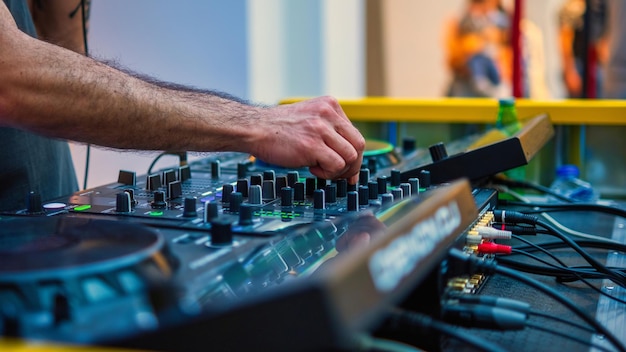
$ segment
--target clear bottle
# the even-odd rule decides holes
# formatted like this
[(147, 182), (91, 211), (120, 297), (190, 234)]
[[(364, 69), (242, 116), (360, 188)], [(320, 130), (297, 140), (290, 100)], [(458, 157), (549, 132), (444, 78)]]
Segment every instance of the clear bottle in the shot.
[[(577, 202), (593, 203), (597, 201), (599, 197), (598, 192), (594, 189), (590, 183), (579, 178), (580, 174), (578, 167), (575, 165), (564, 165), (557, 168), (556, 173), (556, 178), (550, 187), (550, 189), (558, 194), (565, 196)], [(550, 197), (550, 200), (556, 201), (556, 197)]]

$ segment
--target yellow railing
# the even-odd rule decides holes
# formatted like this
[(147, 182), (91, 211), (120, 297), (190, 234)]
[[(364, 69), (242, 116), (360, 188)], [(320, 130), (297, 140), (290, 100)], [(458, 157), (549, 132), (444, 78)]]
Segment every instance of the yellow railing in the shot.
[[(340, 104), (350, 119), (354, 121), (369, 122), (404, 122), (427, 123), (494, 123), (497, 114), (498, 104), (497, 99), (479, 98), (435, 98), (429, 99), (407, 98), (368, 97), (357, 99), (339, 99)], [(553, 124), (560, 125), (626, 125), (626, 101), (620, 100), (591, 100), (573, 99), (542, 101), (526, 99), (517, 99), (516, 104), (519, 116), (523, 118), (543, 113), (548, 113)], [(294, 103), (305, 98), (289, 98), (281, 101), (281, 104)]]

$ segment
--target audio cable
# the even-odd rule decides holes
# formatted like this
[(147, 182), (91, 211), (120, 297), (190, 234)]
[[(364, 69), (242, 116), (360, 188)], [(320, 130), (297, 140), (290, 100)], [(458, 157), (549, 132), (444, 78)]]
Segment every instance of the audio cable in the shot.
[(584, 311), (569, 299), (563, 296), (553, 289), (538, 281), (524, 275), (517, 271), (497, 265), (496, 260), (486, 260), (475, 257), (455, 248), (451, 248), (448, 254), (448, 260), (459, 267), (464, 267), (466, 273), (470, 274), (480, 273), (488, 275), (497, 274), (502, 275), (523, 283), (546, 294), (562, 304), (586, 322), (615, 346), (619, 351), (626, 352), (626, 347), (613, 333), (591, 316)]

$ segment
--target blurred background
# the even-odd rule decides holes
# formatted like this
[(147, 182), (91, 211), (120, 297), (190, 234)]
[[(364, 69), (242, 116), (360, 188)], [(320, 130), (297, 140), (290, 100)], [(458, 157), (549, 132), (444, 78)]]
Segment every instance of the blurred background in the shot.
[[(182, 0), (175, 2), (160, 0), (93, 0), (89, 32), (90, 54), (96, 58), (117, 61), (120, 65), (164, 80), (227, 92), (257, 103), (276, 104), (285, 98), (330, 95), (343, 99), (376, 96), (419, 98), (440, 98), (448, 96), (469, 96), (498, 97), (511, 95), (510, 22), (514, 1), (469, 0), (416, 1), (412, 0), (212, 0), (200, 1)], [(563, 35), (564, 17), (580, 16), (580, 1), (564, 0), (524, 1), (521, 26), (525, 51), (524, 64), (527, 83), (524, 96), (536, 99), (560, 99), (572, 96), (564, 78)], [(115, 181), (120, 168), (144, 174), (158, 152), (125, 152), (91, 147), (87, 187), (93, 187)], [(400, 125), (401, 134), (415, 136), (420, 147), (461, 136), (467, 129), (434, 122), (425, 126)], [(86, 149), (85, 145), (73, 145), (72, 150), (79, 180), (84, 180)], [(594, 139), (601, 140), (606, 130), (586, 131), (585, 142), (594, 154), (602, 154), (601, 145), (593, 146)], [(379, 138), (387, 125), (357, 123), (367, 138)], [(483, 77), (469, 89), (465, 81), (476, 69)], [(586, 171), (586, 177), (599, 177), (606, 183), (606, 171)], [(618, 178), (607, 183), (624, 185), (624, 173), (620, 171)], [(174, 163), (178, 160), (165, 157), (159, 163)], [(600, 159), (601, 169), (607, 162)]]

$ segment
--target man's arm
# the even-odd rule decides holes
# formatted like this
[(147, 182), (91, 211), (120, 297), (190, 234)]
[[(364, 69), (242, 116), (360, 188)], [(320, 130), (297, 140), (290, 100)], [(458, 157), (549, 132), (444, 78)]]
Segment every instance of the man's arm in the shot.
[(322, 97), (295, 104), (265, 108), (245, 104), (212, 94), (164, 88), (140, 79), (76, 53), (30, 37), (19, 31), (4, 4), (0, 4), (0, 125), (29, 130), (43, 135), (123, 149), (207, 151), (238, 151), (250, 153), (268, 162), (288, 167), (308, 166), (316, 176), (327, 178), (349, 177), (354, 182), (357, 178), (365, 143), (363, 137), (350, 122), (335, 99)]

